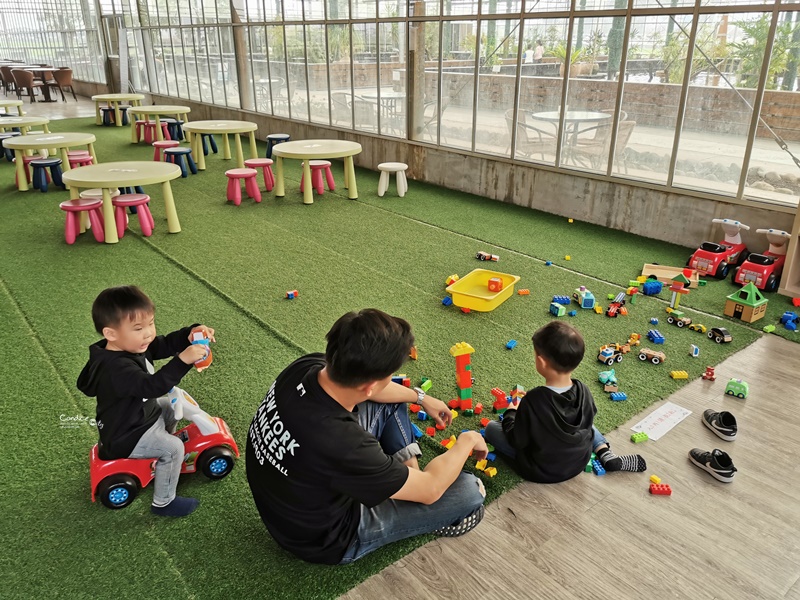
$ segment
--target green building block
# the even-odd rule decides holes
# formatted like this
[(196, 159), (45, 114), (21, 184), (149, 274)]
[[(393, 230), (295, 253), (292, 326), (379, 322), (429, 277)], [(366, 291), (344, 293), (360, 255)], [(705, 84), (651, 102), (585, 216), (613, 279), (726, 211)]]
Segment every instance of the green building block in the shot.
[(430, 379), (424, 378), (420, 388), (427, 393), (431, 388), (432, 386), (432, 382)]
[(764, 327), (763, 328), (763, 332), (767, 333), (771, 333), (775, 331), (776, 327), (775, 325), (771, 324)]
[(460, 390), (459, 391), (459, 399), (464, 400), (471, 399), (472, 397), (472, 388), (470, 387), (471, 388), (467, 388)]
[(647, 434), (643, 432), (638, 432), (631, 435), (631, 441), (635, 443), (640, 443), (648, 440), (649, 438)]
[(591, 460), (586, 466), (583, 472), (590, 473), (593, 471), (592, 464)]
[(487, 445), (488, 452), (494, 452), (495, 450), (494, 446), (490, 444), (487, 443), (486, 445)]
[(637, 280), (629, 280), (628, 285), (628, 287), (639, 287), (643, 284)]
[(607, 295), (607, 299), (610, 300), (615, 300), (613, 299), (617, 296), (616, 295), (611, 293)]
[(470, 364), (466, 365), (465, 364), (464, 370), (467, 371), (471, 371), (472, 369), (472, 365)]
[(633, 305), (634, 304), (636, 304), (636, 299), (638, 296), (638, 294), (634, 294), (630, 296), (629, 303)]
[(473, 416), (474, 412), (474, 410), (472, 409), (464, 409), (461, 414), (464, 416)]

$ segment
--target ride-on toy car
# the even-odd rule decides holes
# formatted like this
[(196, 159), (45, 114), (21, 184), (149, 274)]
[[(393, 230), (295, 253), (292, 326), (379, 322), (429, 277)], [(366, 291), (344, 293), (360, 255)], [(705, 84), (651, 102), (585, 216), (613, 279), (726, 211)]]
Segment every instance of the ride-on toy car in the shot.
[[(185, 450), (181, 474), (199, 471), (211, 479), (222, 479), (231, 472), (240, 453), (227, 425), (223, 419), (211, 416), (201, 409), (190, 395), (176, 387), (168, 395), (177, 420), (181, 420), (184, 415), (193, 422), (174, 434), (183, 441)], [(112, 509), (121, 509), (131, 504), (142, 488), (147, 486), (154, 479), (155, 458), (135, 459), (128, 458), (108, 460), (101, 458), (102, 451), (98, 444), (91, 449), (90, 458), (91, 498), (94, 503), (98, 497), (105, 506)]]
[(768, 292), (775, 292), (778, 288), (781, 274), (783, 269), (787, 247), (791, 234), (783, 230), (767, 229), (757, 229), (756, 233), (765, 233), (770, 244), (769, 249), (762, 254), (753, 253), (738, 267), (733, 271), (732, 280), (735, 284), (744, 285), (752, 281), (758, 289)]
[(715, 219), (711, 222), (720, 224), (725, 234), (724, 240), (719, 243), (704, 241), (687, 262), (687, 266), (698, 271), (701, 275), (705, 275), (723, 279), (727, 277), (731, 266), (741, 264), (749, 254), (745, 245), (742, 241), (740, 231), (750, 229), (750, 227), (735, 220), (729, 219)]

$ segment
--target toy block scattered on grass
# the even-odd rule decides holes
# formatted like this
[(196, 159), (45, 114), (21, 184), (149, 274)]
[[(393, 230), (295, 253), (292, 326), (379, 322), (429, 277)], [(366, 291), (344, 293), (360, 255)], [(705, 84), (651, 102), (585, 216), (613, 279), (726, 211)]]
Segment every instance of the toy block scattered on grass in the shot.
[(505, 400), (507, 396), (505, 392), (501, 389), (495, 387), (490, 390), (490, 393), (494, 396), (496, 400)]
[(444, 425), (436, 424), (435, 427), (437, 430), (441, 431), (445, 429), (445, 427)]
[(460, 400), (456, 398), (457, 399), (453, 399), (448, 402), (447, 406), (452, 409), (456, 409), (458, 408), (460, 404)]
[(482, 412), (484, 407), (483, 406), (481, 403), (477, 403), (474, 408), (474, 414), (476, 415), (480, 415)]
[(650, 483), (649, 490), (652, 495), (663, 495), (670, 496), (672, 493), (671, 487), (667, 484), (660, 484)]
[(800, 297), (798, 297), (792, 299), (792, 305), (796, 307), (800, 307)]
[(571, 256), (569, 255), (567, 255), (564, 257), (566, 261), (571, 261)]
[(444, 306), (448, 307), (453, 305), (453, 301), (452, 301), (451, 297), (447, 296), (448, 297), (443, 298), (441, 302)]
[(417, 413), (421, 410), (421, 406), (418, 404), (414, 403), (409, 406), (409, 410), (413, 413)]
[(510, 350), (513, 350), (517, 344), (517, 341), (515, 340), (510, 340), (510, 341), (506, 343), (506, 348)]
[(675, 371), (671, 371), (670, 373), (670, 377), (676, 380), (679, 379), (688, 379), (688, 372), (686, 371), (681, 370), (677, 370)]
[(429, 437), (434, 437), (435, 433), (435, 428), (433, 427), (428, 427), (426, 430), (426, 435), (431, 436)]
[(474, 348), (469, 344), (465, 342), (459, 342), (452, 346), (449, 351), (452, 357), (456, 357), (470, 354), (475, 352)]
[(459, 405), (459, 409), (462, 410), (470, 410), (473, 408), (472, 404), (472, 400), (470, 397), (469, 399), (465, 399), (460, 401)]
[(498, 470), (494, 467), (489, 467), (484, 470), (484, 473), (490, 477), (490, 478), (496, 476)]
[(460, 309), (462, 313), (467, 314), (471, 313), (471, 309), (467, 307), (461, 307)]
[(405, 374), (400, 374), (392, 376), (391, 380), (393, 383), (397, 383), (402, 385), (403, 381), (406, 376)]
[(545, 262), (545, 266), (552, 266), (552, 261), (548, 261), (550, 260), (546, 261)]
[(650, 324), (656, 325), (660, 323), (659, 322), (658, 318), (652, 317), (654, 318), (650, 318)]
[(569, 296), (561, 295), (554, 295), (552, 301), (552, 302), (566, 306), (568, 306), (571, 302), (571, 300)]
[(480, 421), (481, 426), (485, 428), (491, 420), (488, 418), (482, 418)]
[(457, 274), (453, 274), (446, 278), (446, 285), (449, 286), (459, 280), (459, 276)]
[(566, 315), (566, 310), (564, 306), (553, 301), (550, 305), (549, 310), (552, 315), (559, 317)]
[(470, 387), (471, 388), (460, 389), (459, 392), (459, 397), (461, 400), (465, 400), (473, 398), (472, 397), (472, 388)]
[(412, 346), (411, 351), (410, 349), (409, 357), (413, 360), (417, 360), (418, 358), (418, 352), (416, 346)]
[(607, 295), (607, 299), (610, 300), (614, 300), (616, 294), (610, 293)]
[(605, 384), (604, 387), (604, 392), (617, 392), (618, 390), (618, 386), (613, 384)]
[(428, 416), (426, 412), (422, 410), (417, 411), (417, 416), (418, 420), (423, 421), (427, 420)]
[(530, 295), (530, 290), (528, 289), (521, 289), (517, 291), (518, 295)]
[(600, 461), (596, 459), (595, 458), (592, 462), (592, 467), (594, 472), (596, 476), (601, 476), (606, 474), (606, 472)]
[(646, 432), (637, 432), (631, 435), (631, 441), (635, 443), (641, 443), (646, 441), (650, 438), (649, 437)]
[(595, 305), (594, 310), (596, 314), (601, 314), (603, 313), (603, 309), (602, 306), (598, 305)]
[(624, 392), (620, 392), (616, 391), (618, 392), (613, 392), (609, 395), (611, 400), (616, 402), (623, 401), (627, 400), (627, 394)]
[(409, 377), (405, 377), (402, 381), (402, 385), (409, 388), (411, 387), (411, 381)]
[(444, 438), (446, 439), (441, 440), (440, 444), (445, 447), (447, 447), (450, 442), (450, 439), (448, 438)]
[(763, 327), (763, 332), (767, 333), (771, 333), (775, 331), (776, 327), (775, 325), (771, 324)]
[(415, 438), (419, 438), (423, 436), (423, 433), (421, 429), (414, 424), (412, 422), (412, 428)]
[(291, 300), (296, 298), (300, 296), (297, 290), (291, 290), (286, 292), (286, 298)]
[(655, 475), (651, 475), (649, 479), (650, 482), (656, 484), (660, 484), (661, 482), (661, 480), (657, 475), (653, 474)]
[(567, 313), (568, 316), (573, 317), (577, 316), (577, 312), (576, 310), (572, 310)]
[(475, 466), (477, 470), (484, 471), (487, 467), (487, 461), (488, 460), (484, 459), (483, 460), (477, 461)]
[(420, 386), (421, 389), (426, 392), (431, 389), (432, 385), (432, 381), (429, 379), (425, 379)]
[[(487, 455), (487, 460), (493, 462), (496, 460), (496, 454), (493, 452), (489, 452)], [(486, 446), (492, 446), (490, 445), (486, 444), (488, 445)]]
[(458, 413), (456, 410), (452, 409), (451, 410), (451, 415), (453, 419), (457, 418), (458, 417)]
[(464, 409), (462, 412), (463, 416), (473, 416), (474, 412), (474, 410), (472, 409)]

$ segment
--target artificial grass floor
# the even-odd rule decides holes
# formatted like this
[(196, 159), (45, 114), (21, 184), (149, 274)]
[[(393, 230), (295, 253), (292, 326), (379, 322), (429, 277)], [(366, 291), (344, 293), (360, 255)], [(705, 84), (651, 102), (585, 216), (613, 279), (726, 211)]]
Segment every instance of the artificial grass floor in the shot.
[[(415, 381), (425, 374), (435, 383), (431, 392), (446, 401), (456, 395), (449, 346), (461, 340), (474, 345), (475, 400), (491, 404), (490, 388), (541, 384), (532, 367), (531, 333), (549, 320), (548, 299), (585, 283), (605, 306), (605, 297), (640, 272), (643, 261), (683, 265), (687, 249), (650, 242), (642, 238), (412, 182), (408, 196), (376, 198), (377, 174), (358, 170), (359, 201), (349, 201), (343, 189), (303, 206), (298, 188), (299, 164), (287, 160), (287, 195), (282, 200), (267, 192), (261, 204), (226, 205), (224, 170), (232, 164), (211, 155), (207, 171), (172, 183), (183, 232), (167, 235), (159, 186), (148, 188), (157, 229), (151, 238), (140, 237), (136, 222), (118, 245), (101, 245), (85, 234), (71, 248), (63, 242), (63, 215), (56, 206), (68, 193), (15, 192), (11, 164), (0, 164), (0, 311), (7, 333), (0, 364), (6, 391), (1, 402), (14, 430), (0, 445), (18, 463), (0, 501), (7, 519), (0, 540), (7, 589), (22, 598), (45, 594), (93, 598), (111, 588), (117, 597), (276, 598), (333, 598), (429, 539), (424, 537), (393, 544), (348, 567), (331, 568), (304, 564), (278, 549), (257, 517), (241, 463), (227, 479), (213, 484), (196, 475), (183, 478), (180, 492), (201, 498), (201, 509), (187, 520), (161, 521), (149, 515), (150, 488), (128, 509), (114, 512), (90, 503), (87, 454), (97, 435), (86, 422), (64, 428), (62, 417), (94, 415), (94, 402), (77, 391), (73, 385), (95, 338), (89, 312), (94, 297), (104, 287), (134, 282), (154, 298), (160, 333), (198, 320), (218, 329), (214, 366), (203, 373), (187, 375), (182, 385), (210, 412), (226, 419), (243, 451), (252, 414), (275, 376), (297, 355), (324, 349), (324, 333), (343, 312), (372, 305), (411, 321), (421, 357), (404, 368)], [(575, 375), (589, 384), (598, 405), (597, 427), (606, 432), (684, 384), (668, 378), (669, 369), (687, 370), (691, 378), (757, 338), (758, 331), (732, 323), (733, 344), (719, 346), (696, 333), (663, 325), (668, 363), (654, 367), (629, 356), (616, 367), (627, 402), (611, 403), (596, 382), (595, 350), (602, 343), (626, 340), (631, 332), (645, 333), (651, 316), (665, 317), (663, 301), (642, 297), (626, 317), (611, 319), (584, 310), (571, 320), (586, 336), (588, 356)], [(474, 260), (478, 249), (502, 254), (496, 269), (519, 275), (532, 296), (513, 296), (494, 312), (465, 314), (441, 305), (445, 277), (487, 265)], [(150, 147), (130, 145), (128, 129), (95, 127), (92, 118), (51, 122), (52, 131), (92, 131), (100, 161), (152, 159)], [(498, 477), (485, 480), (491, 500), (520, 481), (501, 460)], [(424, 446), (427, 459), (440, 450), (439, 440), (465, 428), (478, 428), (478, 418), (458, 417), (451, 428)], [(542, 258), (557, 260), (571, 253), (570, 270), (543, 266)], [(702, 347), (699, 361), (687, 357), (691, 342)], [(299, 289), (300, 299), (288, 302), (283, 296), (288, 289)], [(701, 297), (722, 282), (715, 282), (688, 297)], [(514, 352), (504, 349), (509, 338), (520, 341)], [(341, 163), (333, 163), (337, 182), (342, 182)], [(610, 248), (616, 259), (593, 249)], [(709, 328), (720, 322), (703, 315)], [(587, 485), (602, 485), (587, 475)]]

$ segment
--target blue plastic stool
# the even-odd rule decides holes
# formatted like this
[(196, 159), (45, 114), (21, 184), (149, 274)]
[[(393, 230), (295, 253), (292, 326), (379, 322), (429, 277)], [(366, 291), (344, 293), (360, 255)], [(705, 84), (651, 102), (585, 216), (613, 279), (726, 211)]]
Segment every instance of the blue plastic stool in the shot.
[(202, 139), (203, 152), (206, 157), (209, 153), (209, 149), (208, 145), (210, 142), (211, 151), (214, 153), (218, 153), (218, 149), (213, 134), (201, 133)]
[(60, 158), (35, 159), (28, 164), (33, 167), (32, 182), (34, 189), (38, 189), (44, 193), (48, 191), (48, 185), (46, 173), (47, 168), (49, 167), (53, 184), (66, 189), (66, 186), (63, 184), (61, 167), (62, 161)]
[(0, 154), (3, 154), (8, 162), (14, 162), (14, 151), (10, 149), (4, 147), (3, 142), (5, 139), (9, 139), (21, 135), (19, 132), (9, 132), (5, 133), (0, 133)]
[(184, 139), (184, 136), (182, 128), (184, 121), (172, 118), (162, 118), (161, 122), (167, 124), (167, 128), (169, 132), (171, 140), (175, 140), (180, 141)]
[(102, 122), (103, 126), (109, 126), (114, 125), (114, 109), (111, 107), (99, 107), (102, 114)]
[[(190, 148), (182, 147), (178, 147), (176, 148), (168, 148), (164, 150), (165, 160), (166, 160), (178, 165), (181, 169), (182, 177), (184, 178), (188, 177), (186, 162), (188, 161), (189, 168), (193, 174), (197, 174), (197, 168), (192, 156)], [(184, 156), (186, 157), (186, 161), (184, 161)]]
[(130, 107), (126, 105), (127, 106), (119, 106), (119, 109), (123, 126), (128, 126), (129, 124), (128, 116), (128, 112), (127, 112)]
[(272, 151), (275, 145), (285, 142), (290, 140), (290, 134), (279, 133), (277, 134), (269, 134), (266, 139), (267, 143), (266, 156), (268, 158), (272, 158)]

